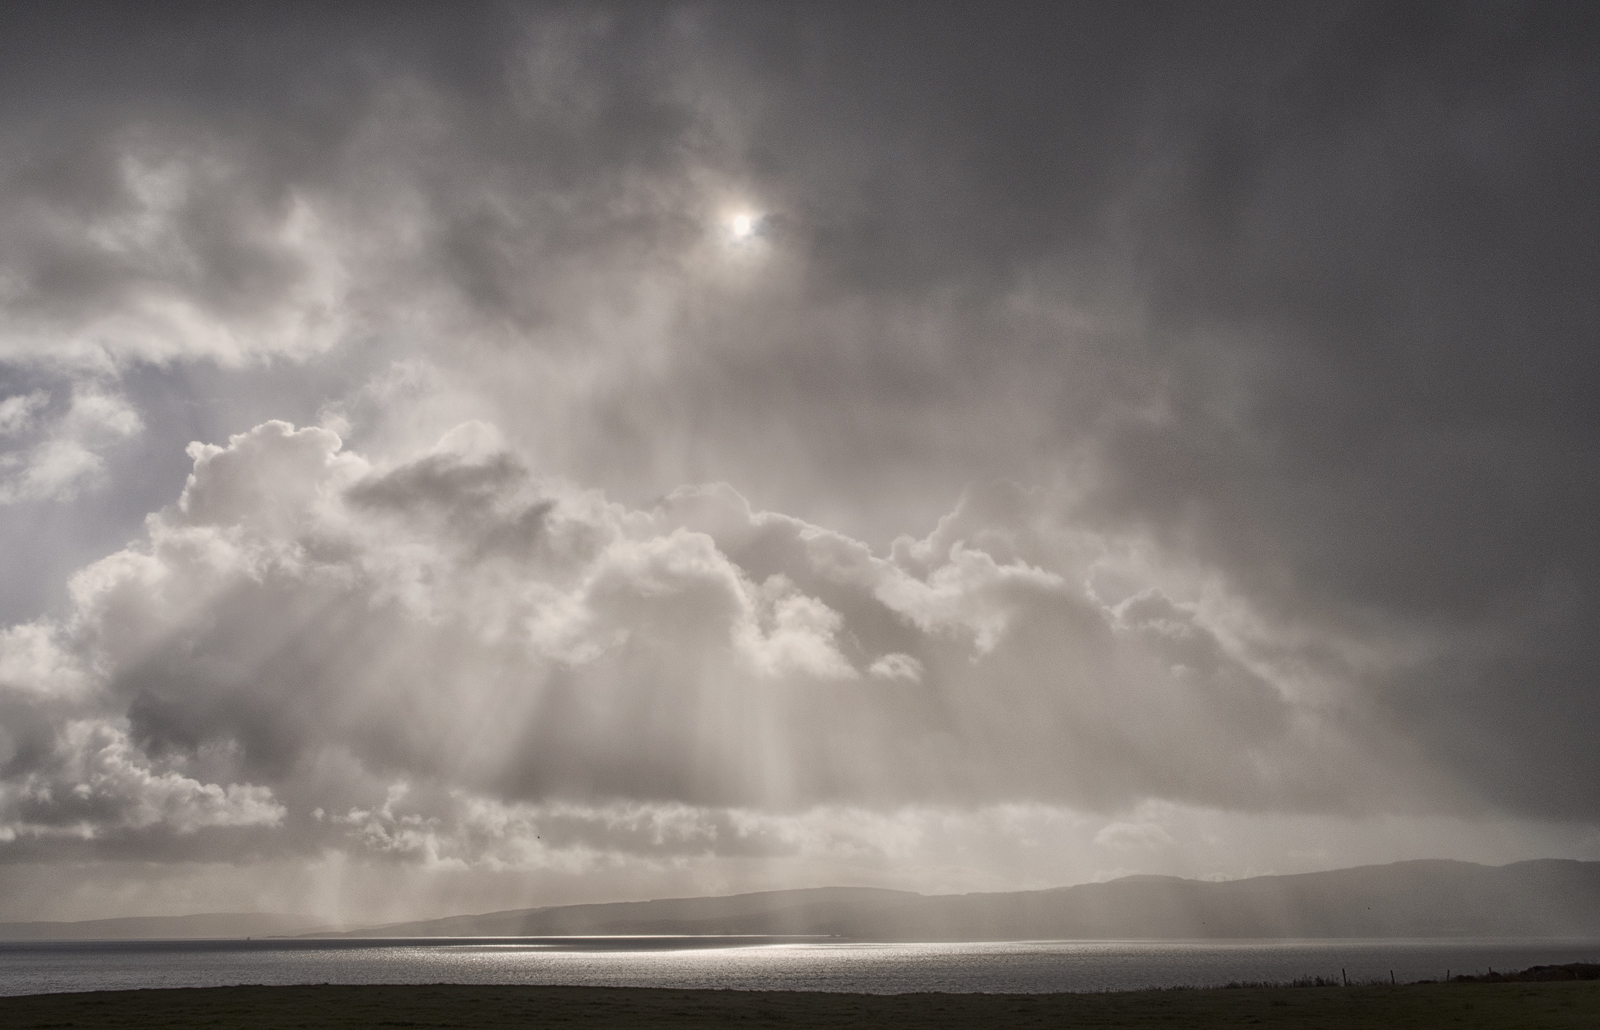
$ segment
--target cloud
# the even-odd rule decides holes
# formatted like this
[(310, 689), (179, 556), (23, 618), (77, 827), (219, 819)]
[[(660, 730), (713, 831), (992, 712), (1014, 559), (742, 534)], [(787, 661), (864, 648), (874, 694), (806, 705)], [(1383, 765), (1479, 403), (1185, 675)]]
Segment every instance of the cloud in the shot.
[(38, 413), (49, 409), (51, 396), (42, 390), (0, 401), (0, 423), (19, 446), (0, 455), (0, 505), (22, 501), (66, 501), (97, 484), (107, 470), (103, 453), (118, 443), (142, 432), (143, 421), (124, 396), (92, 382), (74, 387), (63, 411), (42, 420)]
[(21, 433), (32, 425), (36, 412), (48, 404), (50, 395), (44, 391), (36, 390), (27, 394), (17, 394), (0, 401), (0, 435), (11, 436)]
[(1156, 823), (1119, 821), (1108, 824), (1095, 834), (1093, 842), (1098, 845), (1119, 849), (1134, 850), (1149, 850), (1174, 846), (1176, 842), (1165, 828)]
[(6, 245), (0, 249), (0, 267), (7, 269), (8, 302), (0, 325), (0, 362), (116, 371), (132, 364), (208, 360), (235, 366), (269, 356), (306, 357), (330, 346), (342, 333), (341, 301), (346, 279), (326, 221), (312, 199), (293, 196), (263, 197), (245, 167), (246, 156), (221, 140), (206, 144), (123, 130), (83, 152), (32, 157), (72, 166), (75, 177), (96, 183), (90, 195), (68, 193), (46, 167), (36, 167), (12, 176), (11, 186), (32, 202), (6, 205)]
[(869, 674), (876, 678), (891, 680), (905, 680), (918, 683), (924, 673), (920, 662), (908, 655), (897, 653), (889, 653), (875, 660), (868, 669)]
[(0, 841), (9, 843), (20, 838), (62, 836), (93, 840), (104, 835), (157, 827), (182, 836), (210, 827), (275, 826), (283, 821), (285, 809), (274, 801), (271, 790), (251, 785), (202, 783), (173, 770), (157, 771), (120, 729), (102, 722), (72, 722), (60, 728), (59, 745), (48, 764), (0, 787)]
[[(129, 19), (114, 8), (6, 13), (0, 44), (0, 401), (8, 662), (16, 755), (54, 753), (60, 726), (104, 720), (161, 775), (271, 790), (282, 824), (196, 830), (183, 848), (263, 847), (332, 848), (357, 826), (307, 814), (392, 811), (465, 863), (463, 805), (760, 812), (1029, 804), (1111, 813), (1156, 797), (1227, 812), (1444, 813), (1593, 822), (1596, 754), (1585, 723), (1600, 638), (1593, 407), (1596, 262), (1592, 31), (1536, 6), (1089, 8), (944, 9), (911, 25), (895, 5), (803, 8), (714, 3), (677, 7), (504, 5), (276, 14), (231, 9)], [(760, 239), (727, 247), (726, 215), (761, 212)]]
[[(330, 843), (444, 863), (501, 853), (515, 841), (487, 845), (483, 825), (538, 827), (550, 806), (796, 813), (821, 806), (992, 805), (1018, 800), (1112, 811), (1149, 797), (1258, 810), (1363, 812), (1430, 804), (1426, 783), (1377, 784), (1408, 770), (1347, 737), (1339, 715), (1280, 690), (1192, 605), (1180, 607), (1154, 588), (1109, 609), (1089, 594), (1079, 569), (1029, 564), (1051, 548), (1027, 536), (1026, 498), (1005, 485), (972, 494), (932, 535), (880, 557), (862, 543), (782, 514), (756, 512), (726, 485), (679, 490), (654, 509), (634, 509), (534, 472), (491, 428), (468, 423), (420, 454), (382, 466), (346, 449), (331, 431), (269, 421), (220, 445), (191, 446), (194, 468), (179, 499), (149, 519), (147, 540), (85, 568), (74, 580), (72, 617), (14, 628), (7, 638), (8, 697), (31, 716), (41, 743), (14, 745), (13, 807), (54, 802), (90, 842), (102, 828), (283, 826), (282, 848)], [(738, 838), (708, 831), (693, 838), (714, 852)]]

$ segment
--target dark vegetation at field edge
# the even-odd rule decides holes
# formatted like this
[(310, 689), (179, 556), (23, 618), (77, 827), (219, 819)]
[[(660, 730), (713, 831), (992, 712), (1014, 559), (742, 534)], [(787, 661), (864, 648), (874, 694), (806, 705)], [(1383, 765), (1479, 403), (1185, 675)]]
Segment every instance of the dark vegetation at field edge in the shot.
[(1451, 983), (1511, 983), (1589, 981), (1600, 980), (1600, 963), (1569, 963), (1557, 965), (1537, 965), (1524, 970), (1502, 973), (1491, 970), (1485, 974), (1473, 975), (1457, 975), (1450, 978)]
[(482, 986), (340, 986), (238, 987), (79, 993), (0, 998), (0, 1025), (12, 1030), (83, 1028), (173, 1030), (224, 1027), (234, 1030), (368, 1028), (627, 1028), (639, 1030), (795, 1028), (961, 1030), (977, 1027), (1089, 1030), (1119, 1028), (1183, 1028), (1189, 1030), (1260, 1025), (1289, 1030), (1412, 1030), (1447, 1027), (1559, 1030), (1600, 1027), (1600, 982), (1451, 983), (1346, 987), (1283, 987), (1040, 995), (930, 994), (873, 995), (800, 992), (687, 991), (616, 988)]

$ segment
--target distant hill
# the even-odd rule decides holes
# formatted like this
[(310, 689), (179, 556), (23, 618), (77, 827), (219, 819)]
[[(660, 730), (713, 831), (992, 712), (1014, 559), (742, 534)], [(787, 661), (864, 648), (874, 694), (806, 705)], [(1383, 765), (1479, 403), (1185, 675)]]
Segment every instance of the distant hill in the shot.
[(1444, 860), (1423, 860), (1326, 872), (1214, 882), (1147, 875), (1042, 891), (934, 896), (867, 888), (827, 888), (766, 892), (723, 897), (536, 908), (390, 925), (338, 935), (351, 937), (659, 935), (829, 935), (872, 940), (975, 940), (1515, 936), (1600, 936), (1600, 862), (1541, 860), (1496, 867)]
[(68, 922), (22, 922), (0, 923), (0, 940), (127, 940), (150, 939), (234, 939), (247, 937), (303, 934), (326, 925), (326, 921), (303, 916), (267, 914), (199, 914), (180, 916), (135, 917)]
[(564, 906), (511, 911), (390, 925), (343, 934), (317, 934), (321, 936), (381, 937), (392, 936), (455, 936), (828, 935), (849, 932), (838, 928), (865, 924), (863, 920), (885, 918), (905, 907), (936, 900), (916, 893), (882, 889), (830, 887), (745, 894), (732, 896)]
[(64, 922), (0, 923), (0, 940), (239, 938), (250, 936), (387, 937), (813, 935), (872, 940), (949, 940), (1438, 937), (1465, 936), (1600, 937), (1600, 862), (1541, 860), (1496, 867), (1444, 860), (1425, 860), (1326, 872), (1211, 882), (1148, 875), (1041, 891), (931, 896), (885, 889), (832, 887), (712, 897), (536, 908), (395, 924), (343, 933), (316, 930), (320, 920), (302, 915), (219, 914)]

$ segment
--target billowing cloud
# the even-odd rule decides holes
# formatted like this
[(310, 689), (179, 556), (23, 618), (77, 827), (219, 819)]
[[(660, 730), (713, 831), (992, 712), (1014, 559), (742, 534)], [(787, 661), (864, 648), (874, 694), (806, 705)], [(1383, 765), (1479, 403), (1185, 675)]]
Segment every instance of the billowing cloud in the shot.
[[(730, 487), (685, 488), (642, 510), (537, 474), (490, 427), (470, 422), (410, 459), (375, 465), (327, 430), (268, 422), (221, 445), (193, 445), (194, 470), (178, 500), (150, 518), (147, 541), (95, 563), (75, 577), (70, 618), (16, 628), (8, 638), (8, 698), (40, 737), (11, 746), (12, 835), (42, 824), (50, 804), (91, 843), (124, 828), (283, 824), (287, 849), (328, 841), (463, 862), (475, 853), (463, 841), (526, 836), (549, 807), (675, 806), (689, 812), (795, 813), (829, 805), (888, 811), (903, 805), (968, 807), (1026, 801), (1113, 812), (1146, 798), (1260, 810), (1365, 813), (1441, 803), (1401, 760), (1355, 738), (1340, 708), (1272, 680), (1269, 662), (1210, 626), (1201, 605), (1175, 603), (1156, 586), (1109, 607), (1089, 590), (1080, 542), (1062, 549), (1027, 529), (1027, 496), (1003, 484), (964, 504), (925, 540), (901, 539), (889, 553), (786, 515), (756, 512)], [(713, 853), (743, 838), (702, 828), (688, 837)]]
[(277, 825), (285, 814), (267, 789), (250, 785), (208, 785), (174, 771), (157, 771), (117, 727), (95, 722), (73, 722), (60, 727), (58, 747), (45, 765), (0, 788), (0, 837), (7, 842), (39, 836), (66, 836), (91, 841), (119, 831), (158, 827), (181, 836), (195, 833), (203, 827)]

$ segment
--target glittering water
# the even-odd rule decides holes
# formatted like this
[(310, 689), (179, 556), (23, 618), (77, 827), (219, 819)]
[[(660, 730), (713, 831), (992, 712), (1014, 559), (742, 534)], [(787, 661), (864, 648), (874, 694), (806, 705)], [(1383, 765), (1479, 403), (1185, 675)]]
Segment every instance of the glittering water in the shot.
[(1236, 981), (1282, 981), (1315, 976), (1387, 980), (1391, 971), (1402, 981), (1571, 961), (1600, 961), (1600, 940), (1496, 939), (1436, 940), (1035, 942), (883, 944), (819, 938), (489, 938), (485, 939), (40, 942), (0, 942), (0, 995), (89, 990), (264, 984), (452, 983), (727, 988), (757, 990), (1009, 992), (1094, 991), (1185, 985), (1206, 986)]

